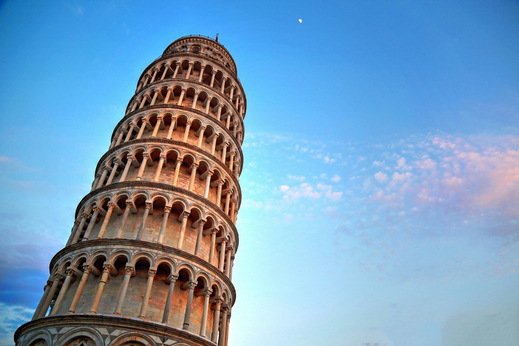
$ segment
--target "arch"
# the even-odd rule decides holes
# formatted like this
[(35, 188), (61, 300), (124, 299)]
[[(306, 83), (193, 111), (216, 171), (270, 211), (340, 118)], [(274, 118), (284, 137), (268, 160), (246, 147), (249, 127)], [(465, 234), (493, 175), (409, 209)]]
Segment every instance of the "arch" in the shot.
[[(51, 346), (52, 344), (52, 336), (49, 331), (45, 330), (40, 330), (35, 334), (27, 339), (23, 345), (32, 346)], [(45, 344), (41, 343), (41, 341), (45, 341)]]
[(188, 202), (184, 199), (178, 197), (173, 200), (171, 205), (172, 209), (172, 211), (175, 210), (180, 211), (180, 213), (181, 213), (187, 210)]
[(148, 263), (149, 268), (155, 267), (154, 266), (154, 259), (152, 254), (145, 252), (139, 252), (132, 257), (131, 262), (132, 265), (136, 266), (137, 263), (144, 260), (145, 261), (149, 262)]
[(169, 204), (169, 197), (163, 193), (161, 192), (153, 192), (148, 201), (154, 204), (155, 207), (155, 203), (159, 203), (160, 205), (164, 206)]
[(199, 284), (197, 287), (197, 288), (204, 289), (210, 288), (211, 285), (210, 284), (211, 280), (208, 274), (204, 272), (198, 272), (195, 278), (195, 280), (199, 282)]
[(88, 254), (84, 252), (77, 255), (76, 254), (76, 258), (72, 261), (71, 267), (75, 267), (81, 270), (82, 269), (82, 265), (87, 262), (88, 256)]
[(210, 64), (206, 64), (204, 69), (202, 79), (202, 83), (206, 85), (210, 85), (212, 77), (213, 72), (214, 70), (212, 65)]
[(114, 265), (116, 261), (120, 260), (120, 258), (125, 257), (123, 258), (127, 261), (125, 262), (129, 262), (131, 257), (132, 257), (130, 252), (128, 250), (124, 249), (120, 250), (119, 250), (111, 254), (107, 261), (113, 265)]
[(145, 201), (149, 200), (149, 193), (146, 191), (139, 190), (139, 191), (134, 192), (130, 198), (135, 204), (137, 200), (140, 199), (144, 199)]
[(195, 276), (195, 270), (192, 266), (191, 264), (185, 262), (180, 264), (179, 264), (177, 268), (176, 274), (179, 275), (179, 280), (183, 281), (187, 281), (192, 280)]
[(72, 259), (70, 255), (69, 255), (59, 261), (55, 266), (55, 272), (53, 269), (53, 274), (58, 273), (64, 273), (67, 268), (71, 265), (72, 261)]
[(211, 297), (218, 298), (222, 295), (223, 289), (222, 290), (222, 285), (219, 280), (214, 280), (211, 284), (212, 293)]
[(89, 327), (78, 327), (69, 331), (62, 336), (53, 346), (81, 346), (81, 341), (84, 341), (84, 346), (98, 346), (105, 345), (104, 340), (102, 336), (96, 329)]
[(177, 270), (177, 266), (175, 262), (171, 259), (166, 257), (160, 257), (155, 260), (155, 265), (158, 269), (159, 266), (164, 265), (168, 267), (170, 271), (171, 274), (176, 272)]
[(143, 333), (135, 332), (129, 332), (118, 336), (114, 340), (110, 342), (109, 346), (123, 346), (127, 345), (128, 346), (132, 345), (139, 346), (154, 346), (157, 344), (148, 336)]

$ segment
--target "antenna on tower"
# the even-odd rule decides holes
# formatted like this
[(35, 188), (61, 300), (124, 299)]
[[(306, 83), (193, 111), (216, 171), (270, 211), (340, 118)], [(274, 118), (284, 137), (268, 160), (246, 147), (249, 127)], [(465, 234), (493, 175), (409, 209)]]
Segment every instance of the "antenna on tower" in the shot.
[(218, 42), (218, 38), (219, 34), (218, 32), (216, 35), (215, 41)]

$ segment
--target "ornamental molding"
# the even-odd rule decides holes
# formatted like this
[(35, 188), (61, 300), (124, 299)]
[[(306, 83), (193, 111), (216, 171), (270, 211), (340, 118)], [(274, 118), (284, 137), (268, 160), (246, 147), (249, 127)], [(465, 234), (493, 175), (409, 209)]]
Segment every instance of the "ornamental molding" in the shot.
[[(201, 258), (185, 251), (174, 247), (152, 242), (133, 239), (96, 239), (82, 242), (71, 245), (61, 250), (53, 256), (49, 265), (49, 271), (52, 272), (54, 268), (58, 268), (63, 260), (68, 259), (68, 255), (77, 253), (78, 256), (82, 254), (88, 254), (88, 260), (95, 253), (105, 250), (109, 255), (113, 252), (124, 250), (130, 250), (134, 248), (141, 249), (132, 255), (141, 254), (143, 249), (151, 251), (151, 255), (155, 261), (158, 257), (175, 259), (178, 267), (184, 264), (195, 264), (198, 270), (195, 270), (193, 274), (197, 274), (202, 268), (225, 285), (229, 289), (232, 300), (231, 305), (234, 305), (236, 298), (236, 290), (231, 280), (215, 266)], [(85, 263), (89, 268), (91, 264)]]
[[(99, 333), (101, 329), (111, 328), (123, 331), (117, 335), (129, 332), (139, 332), (148, 335), (152, 335), (161, 340), (171, 339), (182, 343), (193, 344), (204, 346), (216, 346), (216, 344), (207, 339), (193, 333), (165, 324), (155, 322), (151, 322), (136, 318), (125, 318), (120, 316), (97, 314), (71, 314), (69, 315), (56, 315), (38, 319), (28, 322), (19, 327), (14, 336), (17, 345), (26, 341), (19, 338), (22, 336), (31, 338), (29, 333), (40, 333), (43, 328), (47, 330), (55, 330), (69, 327), (73, 332), (77, 327), (78, 331), (88, 327), (95, 333)], [(95, 346), (106, 346), (109, 344), (103, 344)]]
[(119, 190), (123, 188), (131, 188), (135, 189), (140, 188), (144, 188), (148, 189), (152, 188), (160, 190), (173, 192), (181, 196), (184, 195), (193, 199), (199, 203), (209, 205), (214, 213), (219, 215), (223, 221), (224, 221), (234, 234), (237, 246), (239, 243), (239, 238), (237, 230), (231, 218), (215, 204), (202, 196), (186, 190), (171, 185), (160, 183), (144, 181), (127, 181), (120, 183), (115, 183), (95, 189), (88, 194), (81, 200), (76, 209), (75, 216), (77, 218), (78, 213), (89, 200), (96, 195), (114, 190)]

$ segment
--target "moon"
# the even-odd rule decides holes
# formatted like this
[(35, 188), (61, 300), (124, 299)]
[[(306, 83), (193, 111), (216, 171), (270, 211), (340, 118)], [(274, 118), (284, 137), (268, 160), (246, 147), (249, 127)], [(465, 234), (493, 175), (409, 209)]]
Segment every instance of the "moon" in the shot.
[(299, 22), (302, 23), (302, 19), (299, 19)]

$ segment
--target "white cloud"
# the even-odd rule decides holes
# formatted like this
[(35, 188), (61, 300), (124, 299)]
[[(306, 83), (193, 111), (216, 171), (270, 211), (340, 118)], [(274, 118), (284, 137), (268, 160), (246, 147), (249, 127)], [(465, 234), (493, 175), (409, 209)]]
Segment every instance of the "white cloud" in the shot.
[(381, 183), (383, 183), (387, 181), (387, 174), (384, 173), (380, 171), (376, 173), (375, 172), (374, 176), (377, 181)]
[(408, 179), (413, 175), (409, 172), (402, 173), (394, 172), (392, 178), (394, 180), (399, 181), (403, 181)]
[(35, 310), (27, 308), (22, 306), (12, 305), (7, 305), (6, 303), (0, 302), (0, 344), (5, 345), (12, 345), (14, 333), (19, 326), (24, 323), (30, 320)]
[(303, 176), (289, 175), (291, 174), (287, 175), (287, 178), (292, 180), (303, 181), (307, 178)]
[(290, 201), (294, 201), (302, 197), (315, 198), (320, 198), (321, 194), (313, 189), (313, 187), (307, 183), (303, 183), (299, 185), (301, 186), (290, 187), (286, 185), (283, 185), (279, 188), (285, 193), (283, 198)]
[(326, 191), (325, 196), (329, 199), (333, 201), (340, 201), (342, 198), (342, 192), (332, 192), (331, 190), (327, 190), (329, 191)]
[(339, 182), (341, 179), (342, 178), (338, 175), (336, 174), (330, 179), (334, 182)]
[(397, 169), (402, 169), (406, 170), (410, 168), (409, 167), (406, 163), (406, 159), (403, 157), (402, 157), (397, 160)]

